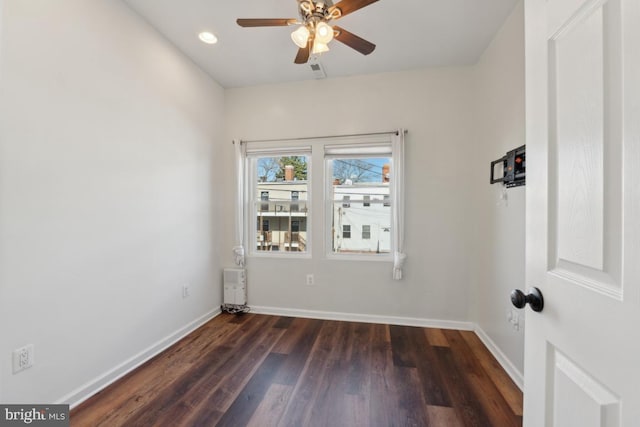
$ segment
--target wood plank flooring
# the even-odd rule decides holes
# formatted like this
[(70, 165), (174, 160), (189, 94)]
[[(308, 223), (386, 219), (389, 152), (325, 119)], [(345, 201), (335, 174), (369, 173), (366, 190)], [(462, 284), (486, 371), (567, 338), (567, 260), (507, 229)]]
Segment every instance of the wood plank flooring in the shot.
[(71, 414), (71, 426), (257, 426), (329, 426), (333, 427), (370, 426), (458, 426), (505, 427), (522, 425), (522, 394), (473, 332), (282, 317), (250, 314), (238, 316), (221, 314), (164, 352), (74, 409)]

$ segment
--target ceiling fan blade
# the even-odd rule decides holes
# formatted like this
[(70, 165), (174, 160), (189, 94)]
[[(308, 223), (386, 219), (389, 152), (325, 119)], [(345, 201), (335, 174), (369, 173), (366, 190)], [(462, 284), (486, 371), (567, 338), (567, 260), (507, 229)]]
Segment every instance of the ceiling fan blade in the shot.
[(297, 23), (297, 19), (237, 19), (237, 24), (242, 27), (259, 27), (282, 26), (286, 26), (293, 25)]
[(298, 52), (294, 61), (295, 64), (306, 64), (310, 56), (311, 44), (311, 42), (309, 42), (306, 48), (299, 48)]
[(356, 50), (364, 55), (368, 55), (374, 51), (376, 46), (372, 43), (352, 33), (337, 26), (334, 26), (334, 31), (336, 32), (334, 38), (346, 45)]
[(369, 5), (379, 0), (343, 0), (338, 3), (334, 5), (329, 8), (329, 12), (333, 12), (334, 9), (339, 9), (341, 13), (340, 16), (345, 16), (360, 9)]

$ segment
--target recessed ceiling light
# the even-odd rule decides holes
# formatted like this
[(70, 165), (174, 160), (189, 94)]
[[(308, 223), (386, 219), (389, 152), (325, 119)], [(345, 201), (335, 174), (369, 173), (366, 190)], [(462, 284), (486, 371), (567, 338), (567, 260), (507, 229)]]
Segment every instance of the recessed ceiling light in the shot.
[(204, 31), (204, 32), (199, 33), (199, 39), (203, 42), (209, 44), (214, 44), (218, 41), (217, 37), (213, 34), (209, 32)]

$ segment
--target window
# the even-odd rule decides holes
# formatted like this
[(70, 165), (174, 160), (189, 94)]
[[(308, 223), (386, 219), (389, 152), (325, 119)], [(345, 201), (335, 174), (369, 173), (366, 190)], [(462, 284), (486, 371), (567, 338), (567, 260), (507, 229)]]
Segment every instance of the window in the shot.
[(304, 151), (262, 150), (251, 151), (247, 149), (247, 175), (250, 179), (251, 202), (250, 206), (251, 214), (257, 222), (257, 226), (249, 231), (252, 239), (256, 244), (251, 246), (251, 253), (306, 253), (308, 249), (308, 213), (307, 204), (309, 200), (309, 153)]
[(362, 239), (364, 240), (371, 239), (371, 226), (369, 225), (363, 225), (362, 228)]
[(389, 145), (382, 147), (374, 145), (370, 146), (363, 144), (352, 148), (337, 147), (335, 151), (325, 148), (326, 166), (325, 182), (330, 196), (327, 201), (328, 230), (333, 230), (327, 240), (330, 246), (326, 249), (331, 255), (373, 256), (390, 253), (392, 244), (391, 233), (382, 231), (391, 229), (391, 196), (390, 191), (392, 158)]
[[(392, 134), (338, 137), (299, 140), (242, 142), (240, 155), (236, 154), (236, 158), (244, 159), (239, 170), (243, 170), (244, 184), (239, 186), (243, 195), (239, 209), (245, 219), (242, 240), (249, 255), (292, 257), (310, 257), (312, 247), (323, 249), (329, 259), (376, 259), (390, 261), (394, 259), (391, 255), (401, 243), (396, 242), (399, 216), (392, 215), (396, 208), (395, 191), (401, 193), (402, 181), (395, 172), (396, 163), (392, 153), (392, 144), (396, 150), (398, 139)], [(312, 242), (310, 233), (315, 229), (325, 234)], [(312, 189), (322, 202), (312, 207)], [(321, 164), (325, 167), (312, 174), (311, 166)]]

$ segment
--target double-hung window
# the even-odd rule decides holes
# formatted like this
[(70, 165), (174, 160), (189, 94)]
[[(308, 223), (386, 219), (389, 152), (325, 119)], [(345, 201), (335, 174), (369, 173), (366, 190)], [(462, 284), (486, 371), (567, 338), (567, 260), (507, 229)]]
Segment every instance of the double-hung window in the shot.
[(353, 144), (329, 144), (324, 147), (325, 157), (326, 208), (327, 252), (330, 256), (378, 257), (387, 258), (392, 251), (391, 183), (392, 154), (390, 142), (368, 142), (365, 141)]
[(256, 225), (246, 232), (250, 242), (249, 249), (251, 254), (270, 253), (280, 253), (303, 254), (309, 252), (310, 230), (310, 214), (309, 209), (311, 187), (310, 182), (310, 147), (301, 148), (247, 149), (246, 155), (249, 217), (254, 219), (247, 223)]
[[(239, 169), (243, 178), (239, 182), (242, 189), (241, 211), (244, 227), (236, 233), (241, 244), (233, 248), (237, 259), (241, 259), (245, 247), (250, 255), (293, 256), (311, 257), (313, 229), (324, 235), (313, 240), (317, 249), (328, 259), (360, 259), (394, 261), (393, 276), (401, 279), (404, 260), (402, 236), (404, 144), (403, 131), (396, 133), (279, 141), (255, 141), (242, 143), (236, 151), (236, 159), (241, 159)], [(312, 191), (323, 202), (312, 205)], [(317, 166), (312, 183), (312, 164)]]

